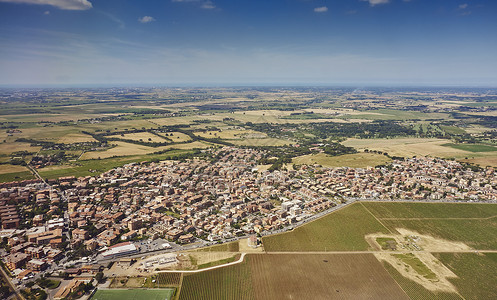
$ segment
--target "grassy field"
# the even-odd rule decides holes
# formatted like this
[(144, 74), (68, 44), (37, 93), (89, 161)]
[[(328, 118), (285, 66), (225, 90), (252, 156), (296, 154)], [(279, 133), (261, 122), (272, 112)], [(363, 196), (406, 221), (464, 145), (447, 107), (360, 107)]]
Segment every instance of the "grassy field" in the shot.
[(249, 257), (253, 277), (253, 285), (257, 299), (409, 299), (372, 254), (334, 254), (284, 255), (254, 255)]
[(135, 155), (145, 155), (160, 151), (171, 149), (192, 149), (197, 148), (202, 149), (210, 147), (208, 144), (198, 141), (182, 144), (177, 144), (165, 146), (157, 147), (152, 147), (134, 144), (120, 141), (112, 142), (116, 147), (103, 151), (98, 151), (88, 152), (84, 153), (81, 159), (84, 160), (97, 159), (101, 159), (115, 157)]
[(21, 151), (35, 152), (39, 151), (40, 147), (32, 147), (29, 143), (13, 142), (11, 143), (0, 143), (0, 154), (5, 154), (9, 155), (14, 152)]
[(317, 220), (297, 228), (290, 232), (269, 236), (263, 238), (264, 249), (269, 252), (276, 251), (330, 251), (335, 250), (339, 251), (352, 250), (366, 250), (370, 247), (364, 238), (364, 236), (370, 233), (389, 233), (389, 231), (374, 218), (364, 207), (361, 203), (355, 203), (344, 209), (339, 210)]
[(191, 140), (190, 136), (187, 135), (183, 133), (177, 132), (171, 132), (167, 133), (167, 136), (166, 133), (157, 133), (160, 135), (165, 137), (169, 139), (173, 142), (175, 143), (179, 143), (186, 142)]
[(126, 140), (138, 141), (149, 142), (158, 143), (162, 143), (167, 142), (167, 140), (151, 133), (149, 132), (140, 132), (136, 133), (132, 133), (120, 135), (113, 135), (108, 137), (113, 138), (118, 138)]
[(447, 144), (447, 140), (443, 139), (413, 138), (372, 139), (361, 139), (351, 138), (342, 143), (349, 147), (353, 147), (359, 150), (363, 150), (365, 149), (382, 151), (394, 156), (410, 157), (419, 155), (424, 156), (444, 157), (448, 158), (455, 157), (464, 157), (472, 154), (471, 152), (444, 146), (442, 145)]
[(497, 266), (497, 254), (495, 253), (479, 254), (481, 255), (470, 253), (435, 253), (435, 256), (447, 267), (459, 277), (450, 279), (450, 280), (458, 289), (461, 295), (467, 299), (480, 299), (484, 300), (489, 299), (497, 299), (497, 278), (496, 274)]
[(397, 228), (403, 228), (445, 239), (453, 241), (461, 241), (465, 243), (469, 246), (478, 249), (497, 249), (497, 233), (495, 229), (497, 226), (497, 205), (489, 204), (451, 203), (384, 203), (364, 202), (363, 205), (383, 223), (387, 227), (393, 231)]
[(293, 159), (293, 163), (298, 164), (318, 164), (324, 167), (345, 167), (362, 168), (370, 166), (374, 167), (375, 166), (387, 163), (392, 160), (383, 155), (371, 153), (362, 153), (349, 154), (337, 156), (330, 156), (324, 153), (306, 155), (297, 157)]
[(117, 157), (98, 160), (81, 160), (74, 164), (52, 167), (43, 168), (38, 170), (40, 175), (45, 178), (56, 178), (66, 176), (86, 176), (90, 175), (93, 176), (119, 166), (129, 163), (140, 161), (165, 160), (175, 155), (190, 152), (189, 150), (172, 150), (163, 154), (152, 154), (140, 156), (132, 155), (134, 156)]
[(183, 283), (179, 297), (180, 300), (205, 299), (226, 299), (253, 300), (257, 299), (255, 296), (252, 285), (252, 276), (250, 268), (246, 260), (242, 263), (231, 266), (193, 274), (184, 275)]
[(231, 140), (230, 142), (236, 145), (245, 146), (277, 146), (290, 145), (295, 143), (295, 142), (287, 140), (274, 138), (247, 138), (249, 139), (235, 140)]
[(236, 241), (234, 242), (226, 243), (212, 246), (208, 247), (200, 248), (194, 251), (205, 252), (238, 252), (239, 250), (239, 243), (240, 242)]
[(0, 174), (0, 182), (20, 181), (22, 180), (33, 179), (35, 178), (33, 174), (31, 172), (27, 171), (23, 171), (19, 172), (15, 172), (7, 173)]
[(439, 219), (450, 218), (485, 218), (497, 216), (497, 205), (480, 203), (421, 203), (399, 202), (363, 202), (361, 203), (379, 219), (392, 218), (435, 218)]
[(441, 292), (437, 292), (431, 291), (425, 288), (421, 285), (407, 278), (402, 275), (393, 267), (387, 262), (382, 262), (385, 268), (402, 289), (406, 292), (410, 299), (415, 300), (437, 299), (444, 300), (457, 300), (462, 299), (459, 295), (455, 293)]
[(492, 152), (497, 151), (497, 147), (492, 146), (488, 145), (476, 144), (460, 144), (449, 143), (441, 145), (444, 146), (449, 147), (465, 151), (472, 152)]
[(469, 246), (478, 249), (497, 249), (497, 205), (487, 204), (419, 203), (360, 202), (349, 206), (303, 226), (297, 228), (292, 231), (263, 238), (265, 250), (269, 252), (276, 251), (309, 251), (354, 250), (368, 250), (368, 245), (363, 237), (368, 234), (380, 232), (384, 233), (395, 232), (395, 228), (403, 228), (447, 240), (464, 242)]
[(228, 267), (185, 276), (180, 295), (180, 299), (310, 299), (409, 299), (372, 254), (351, 254), (332, 255), (314, 254), (309, 255), (293, 254), (270, 255), (247, 255), (246, 260), (242, 263)]
[(91, 300), (145, 300), (143, 299), (152, 300), (171, 300), (174, 294), (174, 289), (113, 289), (115, 290), (110, 289), (108, 290), (98, 290), (91, 298)]

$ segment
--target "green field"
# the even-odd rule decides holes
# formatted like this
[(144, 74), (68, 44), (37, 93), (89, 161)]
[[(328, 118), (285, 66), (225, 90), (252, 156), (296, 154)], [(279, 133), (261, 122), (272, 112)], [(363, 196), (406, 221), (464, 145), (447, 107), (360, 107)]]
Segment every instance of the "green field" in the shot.
[(179, 299), (183, 300), (198, 299), (228, 299), (251, 300), (255, 300), (254, 292), (252, 286), (251, 279), (252, 277), (249, 265), (246, 260), (243, 262), (233, 266), (211, 270), (207, 272), (203, 272), (186, 275), (184, 277)]
[(425, 288), (421, 285), (403, 276), (393, 267), (387, 262), (383, 262), (384, 267), (407, 294), (412, 300), (424, 300), (428, 299), (451, 300), (456, 300), (463, 299), (455, 293), (441, 292), (434, 292), (429, 290)]
[(297, 157), (293, 159), (293, 163), (298, 164), (318, 164), (324, 167), (341, 167), (364, 168), (370, 166), (372, 167), (388, 163), (392, 160), (384, 155), (372, 153), (362, 153), (348, 154), (337, 156), (331, 156), (324, 153), (319, 153), (317, 154), (311, 154)]
[(379, 223), (364, 207), (361, 203), (354, 203), (347, 207), (305, 225), (297, 228), (290, 232), (269, 236), (263, 238), (264, 249), (269, 252), (274, 251), (325, 251), (366, 250), (370, 247), (364, 238), (365, 235), (372, 233), (389, 233), (389, 230)]
[(458, 289), (461, 295), (467, 299), (480, 299), (484, 300), (489, 299), (497, 299), (497, 278), (496, 274), (497, 266), (497, 253), (476, 254), (470, 253), (435, 253), (434, 255), (447, 267), (459, 277), (449, 279)]
[(364, 238), (366, 234), (379, 232), (383, 233), (394, 232), (396, 228), (403, 228), (444, 239), (464, 242), (469, 246), (478, 249), (497, 249), (497, 205), (490, 204), (446, 203), (415, 203), (383, 202), (363, 202), (354, 204), (286, 233), (265, 237), (263, 239), (265, 250), (269, 252), (274, 251), (315, 251), (348, 250), (368, 250), (368, 245)]
[(497, 151), (497, 147), (492, 146), (488, 145), (478, 144), (460, 144), (449, 143), (441, 145), (443, 146), (450, 147), (456, 149), (477, 153), (478, 152), (492, 152)]
[(72, 164), (59, 166), (52, 168), (45, 168), (37, 170), (43, 178), (56, 178), (66, 176), (85, 176), (98, 174), (119, 166), (138, 161), (165, 160), (178, 155), (192, 152), (187, 150), (172, 150), (162, 154), (151, 154), (139, 156), (116, 157), (98, 160), (82, 160)]
[(91, 298), (91, 300), (154, 300), (170, 300), (174, 295), (175, 289), (112, 289), (110, 290), (98, 290)]

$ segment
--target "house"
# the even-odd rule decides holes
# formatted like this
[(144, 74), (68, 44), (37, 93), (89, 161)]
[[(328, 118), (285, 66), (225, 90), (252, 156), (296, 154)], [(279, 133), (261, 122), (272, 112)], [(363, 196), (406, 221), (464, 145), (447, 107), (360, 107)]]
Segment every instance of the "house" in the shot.
[(179, 242), (183, 244), (192, 242), (194, 240), (194, 236), (191, 234), (187, 234), (185, 235), (181, 235), (178, 239)]

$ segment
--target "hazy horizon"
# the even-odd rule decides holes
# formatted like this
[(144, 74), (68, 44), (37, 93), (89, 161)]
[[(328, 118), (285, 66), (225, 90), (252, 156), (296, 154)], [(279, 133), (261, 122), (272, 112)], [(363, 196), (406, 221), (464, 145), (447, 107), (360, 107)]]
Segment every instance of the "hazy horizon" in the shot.
[(118, 0), (0, 0), (0, 86), (152, 86), (403, 86), (497, 87), (497, 17), (497, 3), (489, 0), (472, 1), (412, 0), (358, 0), (316, 1), (310, 0), (266, 1), (190, 0), (141, 1)]

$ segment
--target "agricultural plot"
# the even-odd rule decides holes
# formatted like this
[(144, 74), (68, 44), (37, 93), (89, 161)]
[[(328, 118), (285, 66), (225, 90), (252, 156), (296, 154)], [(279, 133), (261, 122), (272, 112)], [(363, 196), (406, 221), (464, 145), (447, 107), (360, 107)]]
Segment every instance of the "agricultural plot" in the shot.
[(207, 299), (217, 299), (256, 300), (252, 284), (252, 276), (249, 264), (245, 261), (241, 263), (231, 266), (193, 274), (185, 274), (179, 297), (180, 300)]
[(163, 154), (151, 154), (140, 156), (133, 155), (129, 156), (116, 157), (98, 160), (97, 159), (85, 160), (80, 160), (75, 163), (67, 165), (48, 167), (38, 170), (38, 173), (45, 178), (56, 178), (66, 176), (85, 176), (98, 174), (119, 166), (129, 163), (140, 161), (163, 160), (170, 159), (176, 155), (186, 153), (188, 153), (190, 149), (186, 150), (171, 150)]
[[(461, 161), (479, 165), (483, 167), (491, 166), (493, 167), (497, 167), (497, 155), (489, 156), (491, 155), (486, 155), (482, 157), (473, 157), (466, 159), (461, 159)], [(492, 152), (490, 153), (495, 153), (493, 152)]]
[(10, 155), (11, 153), (21, 151), (34, 152), (36, 153), (42, 147), (32, 147), (29, 143), (13, 142), (11, 143), (0, 143), (0, 154)]
[(196, 149), (194, 148), (204, 149), (209, 147), (209, 145), (205, 143), (198, 141), (193, 142), (189, 143), (168, 145), (169, 146), (153, 147), (139, 145), (120, 141), (116, 141), (111, 143), (117, 146), (104, 151), (99, 151), (85, 152), (81, 158), (83, 160), (97, 159), (101, 159), (115, 157), (135, 155), (143, 155), (150, 154), (155, 152), (167, 150), (172, 149)]
[(407, 218), (418, 218), (429, 219), (434, 218), (438, 219), (453, 218), (485, 218), (497, 216), (497, 205), (481, 203), (421, 203), (399, 202), (362, 202), (362, 204), (378, 218), (383, 219), (393, 218), (398, 219)]
[(472, 152), (492, 152), (497, 151), (497, 147), (492, 146), (488, 145), (478, 144), (458, 144), (449, 143), (441, 145), (444, 146), (449, 147), (465, 151)]
[(247, 139), (239, 140), (235, 140), (229, 141), (232, 143), (236, 145), (245, 146), (277, 146), (290, 145), (296, 143), (291, 141), (282, 139), (272, 138), (249, 138)]
[(313, 254), (303, 255), (299, 254), (293, 255), (288, 254), (270, 255), (251, 255), (248, 259), (252, 272), (253, 287), (255, 292), (256, 299), (408, 299), (407, 295), (403, 292), (372, 254)]
[(119, 135), (113, 135), (108, 137), (113, 138), (120, 138), (118, 139), (137, 141), (144, 142), (159, 143), (163, 143), (167, 142), (167, 140), (151, 133), (149, 132), (140, 132), (136, 133), (132, 133)]
[(0, 182), (18, 181), (21, 180), (29, 179), (33, 179), (34, 177), (32, 174), (26, 167), (18, 165), (4, 164), (0, 164)]
[(364, 250), (368, 250), (369, 246), (364, 237), (368, 234), (375, 233), (389, 233), (389, 230), (376, 220), (374, 216), (367, 211), (360, 203), (355, 203), (346, 208), (327, 215), (317, 220), (297, 228), (290, 232), (269, 236), (263, 238), (264, 249), (268, 252), (283, 251), (327, 251)]
[(392, 231), (401, 228), (432, 236), (438, 238), (450, 241), (456, 241), (463, 242), (469, 246), (478, 249), (497, 249), (497, 232), (494, 231), (497, 226), (497, 205), (489, 204), (451, 203), (386, 203), (364, 202), (363, 205), (370, 211), (387, 227)]
[(447, 267), (459, 277), (455, 278), (451, 278), (450, 280), (457, 288), (462, 296), (466, 299), (497, 299), (497, 276), (495, 276), (495, 272), (497, 269), (497, 254), (495, 253), (478, 254), (470, 253), (435, 253), (434, 255)]
[[(265, 250), (269, 252), (280, 251), (319, 251), (342, 250), (368, 250), (368, 245), (365, 241), (364, 236), (375, 233), (406, 234), (413, 232), (424, 235), (430, 249), (439, 249), (445, 244), (445, 250), (451, 250), (446, 247), (458, 247), (466, 249), (470, 247), (477, 249), (497, 249), (497, 205), (490, 204), (448, 203), (400, 203), (378, 202), (360, 202), (349, 206), (305, 225), (297, 228), (290, 232), (264, 237), (263, 241)], [(456, 242), (463, 242), (466, 246), (457, 244)]]
[(183, 133), (177, 132), (169, 132), (167, 133), (156, 133), (159, 135), (163, 136), (168, 139), (175, 143), (181, 143), (189, 141), (191, 141), (191, 137)]
[(441, 139), (417, 138), (403, 138), (381, 139), (362, 139), (350, 138), (343, 142), (344, 146), (353, 147), (359, 150), (369, 149), (370, 150), (375, 150), (385, 152), (393, 156), (409, 157), (416, 156), (427, 156), (451, 158), (453, 157), (462, 158), (472, 154), (471, 152), (444, 146), (442, 145), (447, 144), (447, 140)]
[(298, 164), (318, 164), (324, 167), (343, 167), (364, 168), (370, 166), (372, 167), (390, 162), (391, 159), (383, 155), (372, 153), (362, 153), (348, 154), (337, 156), (330, 156), (324, 153), (320, 153), (318, 154), (313, 154), (297, 157), (293, 159), (293, 163)]
[(239, 250), (239, 245), (238, 241), (234, 241), (236, 242), (225, 243), (217, 245), (201, 248), (200, 249), (194, 251), (203, 252), (238, 252)]
[(456, 293), (450, 292), (435, 291), (431, 291), (427, 289), (422, 285), (411, 280), (405, 277), (401, 274), (390, 264), (386, 262), (383, 262), (384, 267), (405, 292), (409, 297), (410, 299), (415, 300), (435, 299), (446, 300), (457, 300), (464, 299)]
[(91, 300), (141, 300), (145, 299), (150, 300), (170, 300), (174, 295), (174, 289), (109, 289), (103, 290), (99, 289), (91, 298)]
[(407, 295), (403, 292), (378, 261), (370, 254), (346, 254), (334, 255), (313, 254), (307, 255), (297, 254), (257, 255), (246, 255), (246, 261), (242, 263), (228, 267), (185, 276), (179, 299), (315, 299), (408, 299)]

